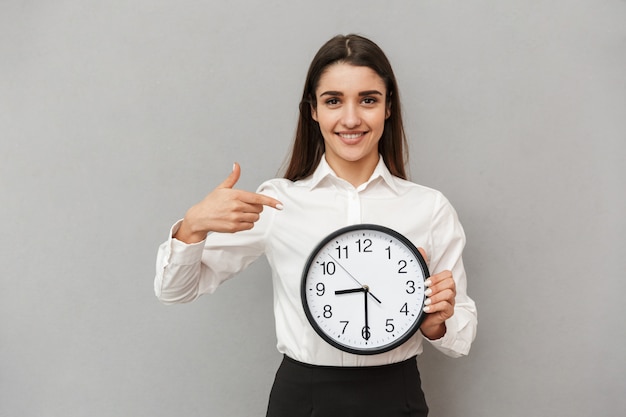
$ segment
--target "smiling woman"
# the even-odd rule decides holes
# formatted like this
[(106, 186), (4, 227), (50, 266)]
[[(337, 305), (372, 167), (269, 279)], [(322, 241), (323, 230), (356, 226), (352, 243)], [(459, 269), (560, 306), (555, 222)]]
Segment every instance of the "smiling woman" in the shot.
[[(311, 175), (320, 162), (325, 151), (325, 140), (318, 121), (313, 118), (313, 112), (322, 110), (323, 102), (318, 108), (318, 100), (322, 101), (321, 93), (346, 93), (344, 84), (329, 85), (327, 90), (320, 87), (322, 81), (337, 82), (341, 71), (334, 71), (340, 66), (347, 72), (361, 72), (366, 82), (376, 84), (373, 90), (365, 84), (360, 85), (360, 92), (370, 97), (363, 97), (365, 103), (375, 99), (377, 103), (383, 103), (386, 111), (383, 131), (378, 143), (378, 151), (387, 167), (394, 176), (406, 179), (405, 165), (408, 161), (407, 146), (402, 117), (401, 103), (396, 78), (390, 63), (382, 50), (373, 42), (363, 37), (355, 35), (334, 37), (322, 46), (314, 58), (309, 68), (300, 105), (300, 115), (290, 161), (284, 177), (294, 181)], [(331, 103), (339, 103), (341, 97), (323, 97)], [(375, 92), (384, 93), (382, 97)], [(382, 87), (377, 81), (382, 81)]]
[(386, 86), (381, 77), (371, 68), (343, 63), (332, 64), (322, 75), (316, 93), (316, 107), (311, 108), (312, 118), (319, 123), (321, 133), (324, 140), (326, 160), (338, 175), (357, 187), (369, 178), (379, 160), (378, 143), (384, 131), (385, 121), (390, 116), (390, 107), (386, 100)]
[[(321, 48), (310, 66), (302, 98), (297, 132), (285, 177), (266, 181), (255, 193), (234, 189), (241, 173), (238, 163), (225, 181), (187, 212), (183, 220), (173, 225), (169, 239), (159, 247), (155, 292), (164, 303), (186, 302), (216, 290), (218, 286), (250, 265), (255, 259), (264, 254), (272, 268), (277, 349), (285, 355), (271, 391), (267, 417), (334, 416), (385, 417), (406, 416), (425, 417), (428, 412), (415, 359), (427, 342), (451, 357), (466, 355), (476, 334), (476, 307), (466, 292), (467, 283), (462, 258), (465, 236), (453, 207), (440, 192), (405, 180), (406, 145), (397, 85), (388, 60), (378, 46), (366, 38), (352, 35), (334, 37)], [(406, 300), (385, 305), (385, 312), (368, 307), (369, 296), (380, 304), (379, 296), (394, 287), (403, 297), (416, 291), (416, 282), (405, 276), (409, 257), (392, 258), (390, 242), (382, 239), (377, 246), (371, 237), (352, 236), (341, 243), (334, 237), (329, 240), (327, 251), (338, 251), (342, 261), (359, 253), (367, 258), (359, 264), (368, 266), (359, 276), (359, 288), (346, 286), (326, 292), (317, 285), (313, 300), (324, 326), (349, 331), (363, 346), (385, 337), (397, 323), (415, 322), (412, 332), (382, 352), (344, 351), (316, 332), (307, 317), (301, 295), (308, 265), (321, 276), (332, 275), (332, 283), (349, 273), (331, 258), (308, 264), (320, 241), (346, 226), (366, 224), (395, 231), (429, 261), (430, 276), (419, 289), (424, 304)], [(340, 313), (340, 302), (358, 291), (364, 295), (363, 324)], [(389, 265), (394, 277), (371, 275), (381, 264)], [(410, 314), (421, 316), (419, 321), (410, 320)]]

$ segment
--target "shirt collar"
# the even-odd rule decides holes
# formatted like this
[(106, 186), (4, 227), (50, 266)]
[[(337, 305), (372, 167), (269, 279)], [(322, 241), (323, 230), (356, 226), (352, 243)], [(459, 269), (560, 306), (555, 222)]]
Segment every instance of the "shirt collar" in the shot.
[[(327, 162), (324, 154), (321, 159), (319, 165), (311, 176), (306, 180), (308, 188), (312, 190), (324, 183), (327, 180), (339, 180), (339, 178)], [(391, 190), (397, 194), (398, 190), (396, 182), (397, 178), (392, 175), (384, 163), (382, 156), (379, 156), (379, 160), (376, 167), (368, 181), (358, 187), (358, 190), (362, 190), (366, 189), (368, 185), (380, 178)]]

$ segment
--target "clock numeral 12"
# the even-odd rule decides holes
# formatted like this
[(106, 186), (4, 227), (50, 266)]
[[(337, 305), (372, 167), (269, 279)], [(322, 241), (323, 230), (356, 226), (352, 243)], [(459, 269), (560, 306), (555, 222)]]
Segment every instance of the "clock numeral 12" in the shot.
[(355, 242), (358, 246), (358, 252), (372, 252), (371, 245), (372, 247), (372, 241), (369, 239), (363, 239), (363, 241), (360, 239)]

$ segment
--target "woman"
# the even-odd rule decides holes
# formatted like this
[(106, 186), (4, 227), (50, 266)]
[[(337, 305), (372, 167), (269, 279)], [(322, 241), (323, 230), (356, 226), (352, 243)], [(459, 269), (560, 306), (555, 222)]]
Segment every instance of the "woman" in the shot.
[[(465, 237), (455, 211), (440, 192), (407, 181), (405, 172), (406, 148), (398, 89), (390, 64), (378, 46), (366, 38), (350, 35), (335, 37), (322, 46), (311, 63), (304, 88), (297, 131), (285, 177), (264, 182), (256, 193), (234, 189), (241, 169), (237, 163), (228, 178), (200, 202), (189, 209), (184, 218), (173, 226), (170, 239), (159, 247), (155, 293), (165, 303), (188, 302), (203, 294), (214, 292), (219, 285), (245, 268), (262, 254), (266, 255), (272, 269), (277, 347), (284, 356), (271, 392), (267, 416), (426, 416), (428, 412), (415, 359), (426, 340), (445, 354), (455, 357), (467, 354), (475, 335), (477, 319), (475, 305), (466, 292), (466, 279), (462, 259)], [(375, 223), (394, 229), (412, 241), (429, 260), (430, 277), (424, 319), (418, 332), (404, 344), (388, 352), (375, 355), (357, 355), (337, 350), (319, 337), (307, 321), (300, 298), (300, 280), (305, 261), (318, 242), (330, 233), (344, 226), (362, 223)]]

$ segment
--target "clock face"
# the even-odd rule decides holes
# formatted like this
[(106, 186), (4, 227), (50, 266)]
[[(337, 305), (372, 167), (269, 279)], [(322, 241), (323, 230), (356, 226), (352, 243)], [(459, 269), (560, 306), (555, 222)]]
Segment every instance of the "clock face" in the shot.
[(311, 254), (303, 272), (301, 294), (305, 312), (309, 321), (318, 334), (330, 344), (344, 351), (359, 354), (375, 354), (388, 351), (402, 344), (416, 332), (424, 316), (423, 309), (425, 298), (425, 280), (430, 276), (424, 260), (413, 244), (406, 238), (393, 230), (377, 225), (356, 225), (340, 229), (326, 237)]

